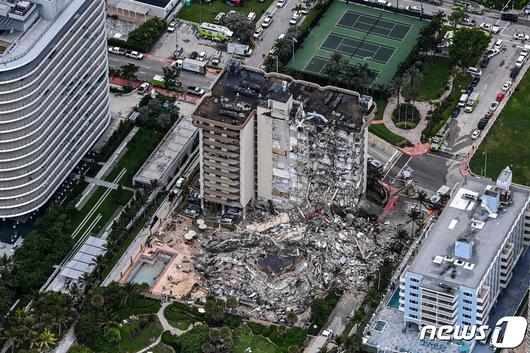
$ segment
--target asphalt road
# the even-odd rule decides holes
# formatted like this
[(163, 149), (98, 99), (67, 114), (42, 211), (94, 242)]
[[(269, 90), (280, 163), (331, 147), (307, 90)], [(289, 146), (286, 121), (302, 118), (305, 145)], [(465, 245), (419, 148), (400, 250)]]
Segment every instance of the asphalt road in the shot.
[[(269, 27), (265, 29), (260, 39), (256, 41), (257, 46), (251, 56), (245, 60), (245, 63), (250, 66), (259, 67), (267, 54), (271, 49), (281, 33), (286, 33), (290, 26), (288, 21), (291, 19), (294, 8), (300, 3), (296, 0), (287, 0), (287, 1), (283, 8), (274, 7), (276, 3), (274, 0), (272, 8), (269, 8), (268, 13), (273, 15), (273, 22)], [(260, 26), (264, 16), (256, 25)], [(303, 17), (299, 22), (300, 24), (303, 20)]]
[[(151, 82), (154, 76), (162, 74), (163, 67), (169, 64), (172, 61), (168, 59), (163, 59), (156, 57), (145, 56), (143, 60), (137, 60), (117, 55), (109, 54), (109, 67), (117, 69), (121, 66), (131, 63), (140, 66), (136, 76), (140, 81)], [(182, 82), (183, 86), (198, 86), (208, 90), (208, 89), (216, 79), (217, 75), (211, 73), (207, 73), (204, 75), (182, 70), (178, 79)]]

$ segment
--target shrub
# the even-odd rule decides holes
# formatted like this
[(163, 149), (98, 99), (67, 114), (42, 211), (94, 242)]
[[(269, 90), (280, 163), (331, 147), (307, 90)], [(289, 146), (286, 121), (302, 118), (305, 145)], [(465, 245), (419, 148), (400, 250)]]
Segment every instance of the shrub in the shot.
[(258, 323), (252, 322), (248, 322), (247, 325), (251, 330), (254, 335), (263, 335), (264, 330), (268, 327), (266, 326)]

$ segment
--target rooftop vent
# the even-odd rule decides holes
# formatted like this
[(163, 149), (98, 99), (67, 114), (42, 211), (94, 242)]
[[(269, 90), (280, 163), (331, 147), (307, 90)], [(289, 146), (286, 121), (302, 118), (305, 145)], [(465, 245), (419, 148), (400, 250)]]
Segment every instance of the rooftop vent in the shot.
[(473, 241), (466, 239), (459, 239), (455, 241), (455, 256), (459, 258), (468, 259), (470, 259), (472, 255), (473, 249)]
[(506, 168), (502, 170), (502, 171), (497, 179), (496, 183), (497, 187), (498, 187), (504, 190), (509, 191), (512, 181), (512, 172), (510, 168), (506, 166)]

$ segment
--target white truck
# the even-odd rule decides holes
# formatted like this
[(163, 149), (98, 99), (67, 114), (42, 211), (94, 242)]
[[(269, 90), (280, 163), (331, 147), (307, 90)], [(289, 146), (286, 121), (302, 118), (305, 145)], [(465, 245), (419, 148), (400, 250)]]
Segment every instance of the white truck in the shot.
[(247, 45), (236, 43), (228, 43), (227, 49), (228, 53), (233, 54), (235, 54), (243, 56), (250, 56), (252, 53), (252, 49)]
[(176, 60), (173, 64), (176, 68), (180, 69), (197, 73), (204, 74), (206, 73), (206, 67), (207, 63), (204, 61), (200, 61), (187, 58), (183, 59), (180, 59)]

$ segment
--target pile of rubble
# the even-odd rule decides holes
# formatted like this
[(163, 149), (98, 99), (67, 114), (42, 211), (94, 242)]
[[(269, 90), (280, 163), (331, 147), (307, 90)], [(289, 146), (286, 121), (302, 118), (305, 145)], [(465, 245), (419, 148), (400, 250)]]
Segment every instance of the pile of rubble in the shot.
[[(323, 296), (332, 287), (361, 290), (365, 289), (367, 285), (366, 276), (376, 270), (383, 259), (389, 257), (388, 246), (395, 231), (392, 227), (379, 224), (348, 214), (342, 217), (325, 213), (321, 211), (307, 212), (299, 210), (288, 215), (284, 213), (238, 230), (234, 232), (219, 230), (206, 236), (201, 242), (202, 248), (201, 252), (195, 256), (195, 268), (202, 276), (212, 295), (219, 298), (235, 297), (242, 303), (253, 308), (251, 316), (277, 322), (284, 322), (286, 313), (290, 311), (301, 313), (306, 311), (310, 302), (317, 296)], [(254, 217), (251, 211), (249, 217)]]

